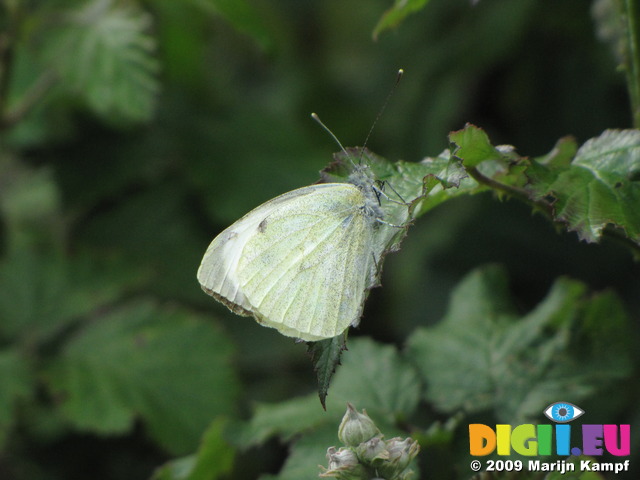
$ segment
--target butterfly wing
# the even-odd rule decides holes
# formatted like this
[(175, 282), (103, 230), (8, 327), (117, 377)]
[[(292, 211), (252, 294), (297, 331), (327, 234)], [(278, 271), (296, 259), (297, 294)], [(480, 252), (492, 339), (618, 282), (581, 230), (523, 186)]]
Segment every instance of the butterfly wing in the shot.
[(260, 224), (264, 218), (276, 211), (281, 206), (315, 192), (315, 185), (291, 191), (274, 198), (255, 208), (222, 232), (212, 241), (204, 255), (196, 276), (204, 291), (225, 305), (235, 313), (246, 316), (252, 315), (252, 308), (241, 290), (237, 275), (238, 271), (238, 263), (242, 255), (245, 246), (251, 237), (258, 233)]
[(251, 212), (223, 232), (213, 241), (204, 258), (198, 276), (203, 288), (239, 314), (252, 315), (261, 323), (276, 328), (283, 334), (311, 341), (332, 337), (341, 333), (351, 324), (356, 324), (361, 314), (365, 293), (371, 279), (373, 264), (373, 220), (365, 215), (362, 208), (364, 197), (359, 189), (349, 184), (321, 184), (298, 189), (271, 200)]

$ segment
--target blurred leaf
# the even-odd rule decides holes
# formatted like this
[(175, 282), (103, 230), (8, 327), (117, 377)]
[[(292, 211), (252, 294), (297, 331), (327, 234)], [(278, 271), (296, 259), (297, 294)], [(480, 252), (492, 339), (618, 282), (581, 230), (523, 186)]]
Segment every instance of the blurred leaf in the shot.
[[(318, 178), (318, 169), (327, 159), (310, 150), (308, 135), (300, 119), (273, 112), (269, 105), (251, 104), (253, 108), (248, 108), (246, 104), (234, 105), (228, 115), (217, 118), (207, 114), (207, 118), (189, 118), (181, 124), (171, 125), (172, 129), (166, 134), (177, 131), (183, 143), (180, 148), (189, 159), (187, 174), (195, 190), (199, 192), (203, 204), (212, 219), (223, 224), (230, 223), (251, 209), (273, 197), (298, 187), (315, 182)], [(271, 102), (281, 102), (283, 98), (277, 97)], [(259, 101), (264, 102), (271, 99), (263, 99), (261, 94)], [(246, 140), (251, 135), (251, 142)]]
[(47, 56), (61, 77), (63, 88), (82, 97), (89, 107), (106, 119), (138, 122), (150, 119), (154, 112), (159, 83), (156, 77), (158, 63), (154, 56), (155, 40), (147, 33), (151, 24), (151, 16), (129, 5), (122, 6), (111, 0), (93, 0), (69, 15), (66, 24), (57, 32), (47, 47)]
[(596, 31), (599, 38), (609, 44), (612, 51), (618, 63), (622, 63), (625, 59), (627, 45), (626, 41), (628, 33), (626, 25), (621, 14), (621, 4), (615, 0), (593, 0), (591, 8), (592, 16), (596, 25)]
[(206, 12), (220, 15), (233, 25), (237, 30), (250, 35), (264, 48), (271, 47), (271, 38), (259, 13), (248, 3), (244, 0), (187, 0)]
[(377, 415), (376, 421), (383, 419), (392, 424), (397, 420), (409, 417), (418, 405), (422, 388), (420, 376), (413, 366), (404, 359), (393, 346), (380, 344), (368, 338), (353, 340), (343, 360), (343, 365), (336, 374), (331, 394), (329, 398), (331, 403), (336, 403), (344, 410), (347, 401), (366, 409), (370, 414)]
[[(452, 412), (461, 409), (471, 412), (492, 409), (500, 421), (516, 423), (538, 415), (546, 405), (558, 398), (582, 399), (610, 382), (627, 374), (630, 367), (629, 346), (622, 325), (629, 325), (617, 299), (611, 295), (591, 300), (585, 297), (585, 286), (578, 282), (560, 278), (544, 300), (531, 312), (518, 320), (510, 304), (504, 272), (496, 267), (488, 267), (469, 274), (453, 293), (448, 311), (442, 323), (434, 327), (418, 329), (408, 342), (408, 353), (423, 375), (428, 385), (426, 395), (441, 411)], [(570, 333), (574, 327), (581, 331), (582, 322), (601, 313), (605, 309), (615, 313), (612, 323), (597, 322), (600, 330), (589, 333), (582, 339), (572, 339)], [(617, 356), (613, 359), (602, 347), (594, 355), (593, 346), (603, 342), (616, 345)]]
[(308, 434), (293, 443), (290, 448), (290, 452), (280, 472), (276, 475), (262, 475), (259, 480), (289, 480), (312, 479), (317, 478), (320, 472), (319, 465), (326, 465), (326, 454), (328, 447), (336, 445), (337, 441), (338, 422), (333, 425), (328, 424), (322, 428)]
[(29, 397), (33, 390), (35, 383), (27, 358), (14, 349), (0, 350), (0, 388), (0, 449), (1, 451), (7, 438), (16, 419), (15, 413), (16, 401), (22, 398)]
[(151, 303), (147, 302), (124, 307), (96, 320), (87, 326), (68, 342), (59, 358), (54, 361), (48, 375), (51, 388), (61, 400), (61, 407), (68, 419), (78, 428), (103, 433), (122, 433), (130, 430), (135, 415), (140, 415), (157, 441), (175, 453), (184, 453), (195, 447), (202, 432), (215, 416), (234, 412), (236, 404), (237, 380), (229, 364), (231, 352), (230, 342), (211, 322), (189, 312), (177, 309), (161, 309)]
[(0, 315), (0, 335), (21, 342), (26, 341), (40, 343), (51, 338), (82, 316), (87, 315), (115, 300), (139, 281), (140, 277), (133, 274), (113, 258), (105, 258), (99, 261), (86, 254), (80, 254), (74, 258), (67, 258), (59, 254), (38, 252), (23, 248), (10, 252), (0, 263)]
[(7, 101), (7, 111), (22, 115), (7, 133), (5, 137), (7, 144), (17, 150), (42, 146), (49, 142), (53, 142), (68, 138), (75, 129), (72, 119), (69, 114), (69, 105), (60, 94), (60, 89), (54, 88), (57, 78), (53, 70), (42, 64), (39, 54), (43, 49), (32, 49), (30, 45), (19, 43), (15, 48), (11, 74), (11, 78)]
[(7, 154), (1, 154), (0, 159), (0, 211), (7, 230), (7, 236), (8, 250), (27, 248), (33, 246), (60, 247), (62, 239), (62, 215), (60, 211), (60, 193), (53, 177), (51, 169), (44, 167), (37, 169), (27, 168), (16, 159)]
[(151, 480), (214, 480), (223, 475), (228, 474), (232, 466), (234, 457), (234, 450), (223, 440), (223, 430), (226, 423), (222, 418), (217, 418), (209, 427), (203, 436), (200, 446), (194, 455), (174, 460), (157, 470)]
[[(172, 0), (155, 0), (152, 7), (157, 20), (155, 24), (157, 32), (159, 54), (161, 54), (163, 81), (169, 85), (178, 84), (183, 92), (201, 87), (200, 83), (203, 79), (206, 66), (204, 61), (207, 43), (202, 41), (207, 26), (211, 23), (209, 15), (202, 15), (201, 8), (185, 8), (186, 2), (176, 2)], [(163, 99), (160, 109), (169, 101), (168, 97)], [(160, 111), (158, 117), (163, 116)]]
[(196, 234), (188, 200), (185, 196), (184, 187), (175, 181), (167, 181), (163, 183), (125, 197), (100, 215), (88, 217), (81, 225), (83, 241), (101, 250), (120, 252), (134, 270), (153, 271), (153, 277), (147, 286), (150, 290), (166, 298), (185, 298), (199, 300), (206, 300), (195, 278), (195, 273), (207, 244)]
[(390, 9), (385, 12), (374, 29), (373, 34), (374, 41), (378, 36), (378, 35), (385, 30), (391, 29), (397, 27), (407, 16), (424, 8), (429, 0), (394, 0), (394, 4)]
[(252, 418), (246, 425), (233, 429), (236, 433), (233, 436), (234, 443), (246, 447), (259, 444), (276, 435), (286, 441), (290, 440), (293, 436), (313, 429), (339, 417), (329, 414), (322, 409), (315, 395), (308, 395), (273, 404), (258, 404), (255, 409)]

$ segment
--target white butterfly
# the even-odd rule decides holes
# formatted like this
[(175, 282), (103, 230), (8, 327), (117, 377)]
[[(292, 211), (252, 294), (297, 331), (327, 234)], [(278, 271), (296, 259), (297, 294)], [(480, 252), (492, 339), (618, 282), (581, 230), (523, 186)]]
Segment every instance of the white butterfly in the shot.
[(355, 165), (348, 183), (329, 183), (312, 185), (291, 191), (266, 202), (248, 213), (217, 236), (208, 247), (196, 276), (204, 290), (237, 314), (254, 317), (261, 324), (275, 328), (285, 335), (308, 341), (315, 341), (339, 335), (351, 325), (357, 325), (361, 316), (367, 289), (374, 285), (378, 268), (379, 254), (375, 239), (376, 229), (390, 225), (383, 220), (383, 212), (380, 206), (380, 190), (376, 187), (373, 174), (367, 165)]

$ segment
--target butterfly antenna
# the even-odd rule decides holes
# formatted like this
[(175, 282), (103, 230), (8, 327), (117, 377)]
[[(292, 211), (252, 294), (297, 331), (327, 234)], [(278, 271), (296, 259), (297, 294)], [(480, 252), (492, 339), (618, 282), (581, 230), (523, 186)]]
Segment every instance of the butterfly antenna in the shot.
[[(377, 114), (371, 127), (360, 150), (358, 161), (359, 165), (361, 163), (367, 143), (375, 127), (382, 115), (389, 101), (401, 79), (404, 73), (403, 69), (399, 69), (394, 83), (382, 106)], [(339, 146), (342, 151), (351, 161), (355, 168), (355, 163), (352, 157), (345, 148), (334, 133), (322, 122), (316, 113), (312, 113), (311, 116), (334, 140)]]
[(403, 69), (399, 69), (394, 83), (385, 100), (382, 105), (373, 122), (362, 146), (360, 152), (359, 159), (359, 163), (361, 163), (364, 153), (364, 151), (371, 135), (379, 120), (384, 112), (387, 105), (390, 99), (394, 93), (404, 73)]
[(351, 160), (352, 164), (355, 165), (351, 156), (342, 144), (334, 133), (320, 120), (319, 116), (315, 113), (311, 113), (311, 117), (328, 133), (339, 146), (343, 153)]

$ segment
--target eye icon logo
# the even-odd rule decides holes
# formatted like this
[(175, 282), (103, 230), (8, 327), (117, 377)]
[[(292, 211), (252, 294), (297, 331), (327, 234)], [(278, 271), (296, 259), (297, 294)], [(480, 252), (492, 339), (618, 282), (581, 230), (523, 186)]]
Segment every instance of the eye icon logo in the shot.
[(586, 412), (575, 405), (567, 402), (556, 402), (551, 404), (542, 412), (551, 420), (558, 423), (567, 423), (579, 417)]

